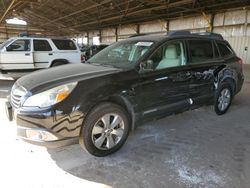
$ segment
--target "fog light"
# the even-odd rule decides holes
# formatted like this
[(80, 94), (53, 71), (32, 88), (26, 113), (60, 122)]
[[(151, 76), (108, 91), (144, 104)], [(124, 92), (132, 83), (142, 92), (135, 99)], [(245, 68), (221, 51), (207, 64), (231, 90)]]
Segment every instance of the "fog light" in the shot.
[(58, 137), (57, 137), (53, 134), (47, 131), (41, 130), (27, 129), (26, 132), (26, 137), (31, 140), (38, 141), (53, 141), (58, 140)]

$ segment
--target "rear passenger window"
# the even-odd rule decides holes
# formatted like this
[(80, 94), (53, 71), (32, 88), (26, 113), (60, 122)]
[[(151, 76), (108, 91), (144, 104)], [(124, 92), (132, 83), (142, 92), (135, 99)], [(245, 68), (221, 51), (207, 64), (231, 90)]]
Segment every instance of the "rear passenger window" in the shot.
[(73, 41), (71, 40), (64, 40), (56, 39), (52, 39), (52, 40), (56, 47), (60, 50), (75, 50), (77, 49)]
[(226, 44), (221, 42), (217, 42), (218, 47), (221, 55), (223, 57), (232, 55), (233, 53), (232, 49)]
[(33, 41), (34, 45), (34, 51), (52, 51), (52, 49), (50, 45), (47, 40), (35, 40)]
[(213, 49), (212, 42), (208, 40), (189, 40), (189, 46), (191, 57), (191, 63), (201, 63), (208, 60), (213, 59), (214, 55), (213, 54)]

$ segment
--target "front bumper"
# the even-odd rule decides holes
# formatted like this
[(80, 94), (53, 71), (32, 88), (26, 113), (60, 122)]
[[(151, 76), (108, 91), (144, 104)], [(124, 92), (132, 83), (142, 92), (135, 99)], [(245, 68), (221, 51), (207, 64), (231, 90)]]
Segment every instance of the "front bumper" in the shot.
[[(23, 140), (29, 143), (50, 148), (55, 148), (64, 146), (78, 143), (79, 139), (77, 137), (69, 138), (65, 138), (56, 136), (52, 133), (45, 129), (37, 128), (29, 128), (25, 127), (17, 126), (17, 136)], [(50, 138), (53, 137), (56, 139), (52, 140), (48, 140), (46, 139)]]
[(10, 121), (15, 120), (17, 125), (17, 136), (23, 140), (30, 143), (37, 145), (44, 146), (51, 148), (59, 147), (73, 144), (78, 143), (81, 125), (82, 125), (83, 117), (79, 111), (74, 111), (69, 114), (65, 114), (64, 112), (56, 110), (50, 109), (43, 110), (37, 111), (29, 111), (22, 109), (14, 109), (9, 101), (5, 102), (6, 115)]

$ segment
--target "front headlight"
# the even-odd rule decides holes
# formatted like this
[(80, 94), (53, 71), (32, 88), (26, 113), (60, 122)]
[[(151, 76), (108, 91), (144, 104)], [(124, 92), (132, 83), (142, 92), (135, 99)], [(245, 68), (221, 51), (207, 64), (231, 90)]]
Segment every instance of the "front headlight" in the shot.
[(24, 107), (38, 107), (42, 108), (44, 107), (48, 107), (60, 102), (66, 98), (72, 91), (76, 86), (77, 84), (77, 82), (72, 82), (74, 83), (71, 83), (59, 86), (48, 90), (34, 95), (26, 99), (26, 100), (23, 104)]

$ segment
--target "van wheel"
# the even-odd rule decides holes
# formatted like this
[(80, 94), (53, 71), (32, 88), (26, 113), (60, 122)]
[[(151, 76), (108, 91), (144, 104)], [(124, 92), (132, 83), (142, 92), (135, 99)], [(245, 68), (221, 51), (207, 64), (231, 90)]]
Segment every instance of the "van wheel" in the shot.
[(222, 115), (226, 113), (230, 106), (233, 98), (233, 93), (231, 87), (232, 86), (228, 83), (222, 83), (217, 92), (216, 95), (215, 105), (214, 108), (217, 115)]
[(52, 67), (68, 64), (66, 62), (54, 62), (51, 67)]
[(87, 117), (82, 128), (80, 135), (79, 142), (82, 148), (86, 150), (91, 154), (98, 157), (103, 157), (115, 152), (121, 148), (125, 142), (128, 136), (130, 124), (129, 117), (128, 113), (122, 108), (116, 104), (108, 103), (102, 103), (93, 109)]

